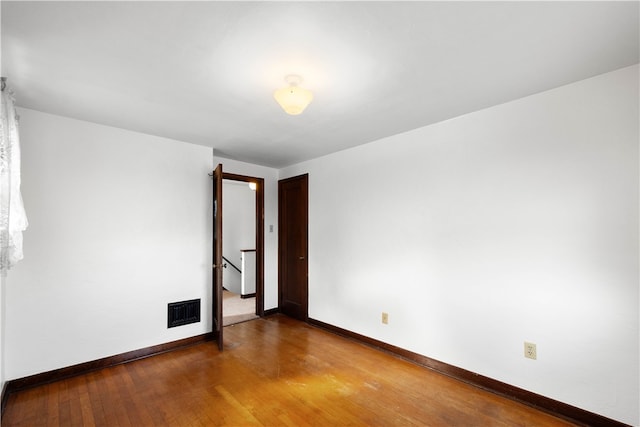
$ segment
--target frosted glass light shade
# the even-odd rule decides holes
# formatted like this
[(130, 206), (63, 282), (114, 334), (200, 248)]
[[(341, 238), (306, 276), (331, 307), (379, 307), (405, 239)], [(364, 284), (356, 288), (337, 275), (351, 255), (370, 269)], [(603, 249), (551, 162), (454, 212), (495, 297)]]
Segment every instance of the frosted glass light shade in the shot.
[[(274, 92), (274, 98), (283, 109), (287, 113), (291, 115), (300, 115), (313, 99), (313, 94), (311, 91), (298, 86), (296, 81), (290, 81), (290, 85), (287, 87), (279, 89)], [(290, 80), (294, 79), (286, 79)]]

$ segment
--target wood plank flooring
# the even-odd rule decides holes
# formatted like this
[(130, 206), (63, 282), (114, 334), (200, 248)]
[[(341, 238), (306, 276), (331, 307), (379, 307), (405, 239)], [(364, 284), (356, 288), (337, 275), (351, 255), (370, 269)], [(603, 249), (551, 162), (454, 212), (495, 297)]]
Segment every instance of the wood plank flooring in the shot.
[(462, 383), (406, 361), (281, 315), (228, 326), (225, 330), (225, 352), (219, 353), (214, 343), (206, 343), (11, 394), (1, 426), (253, 426), (411, 426), (569, 426), (574, 425), (529, 407)]

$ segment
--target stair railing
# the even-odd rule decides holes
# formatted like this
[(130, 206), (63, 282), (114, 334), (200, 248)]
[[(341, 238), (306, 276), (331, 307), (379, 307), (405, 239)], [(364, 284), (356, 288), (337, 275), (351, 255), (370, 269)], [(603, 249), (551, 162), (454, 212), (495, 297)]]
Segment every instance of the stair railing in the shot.
[(226, 258), (223, 255), (222, 257), (225, 262), (223, 265), (224, 268), (227, 268), (227, 263), (241, 274), (242, 274), (242, 271), (230, 261)]

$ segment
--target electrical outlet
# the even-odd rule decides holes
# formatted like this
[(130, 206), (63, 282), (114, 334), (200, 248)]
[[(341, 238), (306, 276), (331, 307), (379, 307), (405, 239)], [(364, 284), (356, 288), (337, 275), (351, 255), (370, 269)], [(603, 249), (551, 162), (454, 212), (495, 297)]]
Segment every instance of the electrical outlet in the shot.
[(381, 319), (383, 324), (388, 324), (388, 313), (384, 312), (382, 312), (382, 317)]
[(524, 356), (531, 359), (536, 360), (537, 358), (537, 354), (536, 343), (524, 342)]

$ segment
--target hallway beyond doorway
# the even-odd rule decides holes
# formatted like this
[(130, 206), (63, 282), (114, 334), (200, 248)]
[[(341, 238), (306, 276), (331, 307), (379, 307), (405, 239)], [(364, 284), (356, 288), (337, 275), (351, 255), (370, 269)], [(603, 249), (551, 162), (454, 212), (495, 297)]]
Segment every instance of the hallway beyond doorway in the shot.
[(256, 314), (256, 297), (246, 298), (241, 298), (241, 296), (227, 290), (223, 290), (223, 326), (225, 326), (259, 318)]

